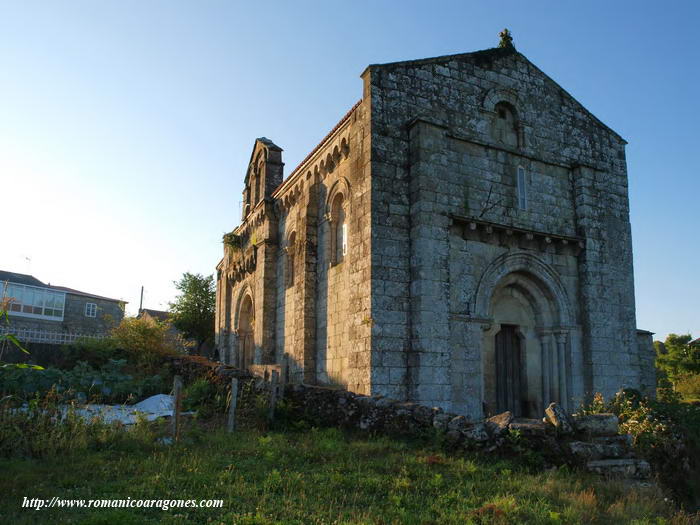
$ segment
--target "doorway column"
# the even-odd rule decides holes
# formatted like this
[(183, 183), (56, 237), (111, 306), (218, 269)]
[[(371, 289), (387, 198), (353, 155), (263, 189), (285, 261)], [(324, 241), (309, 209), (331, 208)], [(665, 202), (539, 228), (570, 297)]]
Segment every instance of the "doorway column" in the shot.
[(558, 402), (564, 410), (569, 410), (568, 403), (567, 372), (567, 366), (568, 332), (564, 331), (560, 331), (555, 334), (557, 347), (557, 352), (559, 396)]

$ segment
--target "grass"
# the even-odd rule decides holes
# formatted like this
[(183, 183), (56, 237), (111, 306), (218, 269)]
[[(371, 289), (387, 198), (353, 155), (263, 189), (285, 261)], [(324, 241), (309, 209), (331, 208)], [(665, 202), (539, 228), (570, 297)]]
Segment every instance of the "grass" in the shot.
[[(325, 523), (370, 524), (588, 523), (681, 524), (699, 522), (688, 515), (677, 512), (657, 488), (634, 488), (565, 469), (538, 473), (518, 465), (516, 461), (480, 455), (448, 455), (430, 444), (348, 434), (334, 429), (263, 433), (249, 429), (230, 435), (217, 429), (207, 430), (195, 426), (174, 446), (159, 445), (150, 437), (127, 439), (108, 449), (98, 447), (36, 459), (0, 459), (0, 512), (4, 523), (135, 523), (217, 523), (266, 524), (279, 523), (318, 524)], [(224, 507), (219, 509), (43, 509), (38, 511), (20, 508), (24, 498), (138, 499), (223, 499)]]

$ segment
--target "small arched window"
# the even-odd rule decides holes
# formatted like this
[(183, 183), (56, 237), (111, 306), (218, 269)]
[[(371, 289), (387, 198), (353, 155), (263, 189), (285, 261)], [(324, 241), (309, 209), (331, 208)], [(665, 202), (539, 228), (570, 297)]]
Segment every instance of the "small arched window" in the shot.
[(244, 192), (243, 214), (243, 218), (245, 219), (250, 211), (251, 205), (251, 189), (247, 186)]
[(493, 129), (493, 135), (494, 139), (508, 146), (515, 147), (519, 146), (518, 135), (518, 123), (516, 113), (513, 107), (508, 102), (500, 102), (495, 105), (494, 110), (496, 114)]
[(261, 195), (260, 194), (260, 175), (256, 172), (254, 183), (254, 205), (258, 203), (260, 199)]
[(263, 179), (264, 164), (262, 160), (259, 160), (257, 164), (256, 170), (256, 203), (261, 200), (264, 196), (264, 188), (261, 189), (261, 183)]
[(296, 232), (292, 232), (288, 239), (286, 250), (286, 284), (288, 288), (294, 286), (295, 278), (295, 266), (296, 244)]
[(342, 262), (347, 252), (348, 243), (345, 207), (345, 200), (343, 194), (339, 193), (333, 200), (331, 210), (331, 238), (332, 264), (337, 264)]

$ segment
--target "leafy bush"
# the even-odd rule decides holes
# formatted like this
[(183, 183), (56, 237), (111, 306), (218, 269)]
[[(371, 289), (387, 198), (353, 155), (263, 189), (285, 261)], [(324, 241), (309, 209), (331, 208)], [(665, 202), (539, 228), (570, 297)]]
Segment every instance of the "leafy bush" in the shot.
[(683, 500), (689, 500), (700, 487), (696, 486), (698, 478), (697, 472), (700, 467), (697, 463), (700, 446), (700, 407), (681, 402), (680, 395), (669, 389), (660, 389), (658, 400), (648, 399), (632, 388), (618, 392), (612, 400), (606, 402), (601, 394), (596, 394), (591, 404), (583, 408), (582, 413), (615, 413), (620, 419), (620, 433), (633, 435), (635, 451), (650, 462), (663, 481)]
[(685, 400), (694, 401), (700, 401), (700, 374), (689, 374), (684, 376), (679, 377), (676, 382), (676, 391), (682, 395)]
[(118, 360), (127, 359), (129, 355), (118, 343), (115, 339), (110, 337), (102, 339), (80, 339), (73, 343), (62, 346), (60, 353), (60, 360), (57, 365), (60, 368), (68, 370), (72, 369), (80, 362), (84, 362), (94, 368), (99, 368), (105, 365), (109, 360)]
[(168, 359), (177, 353), (168, 338), (168, 325), (150, 320), (131, 318), (125, 318), (118, 326), (113, 329), (112, 336), (117, 346), (123, 348), (130, 364), (137, 367), (144, 373), (157, 373)]
[(196, 410), (199, 417), (206, 418), (216, 417), (217, 415), (222, 416), (226, 413), (227, 403), (227, 392), (225, 387), (221, 384), (213, 382), (205, 378), (200, 378), (188, 386), (184, 389), (183, 406), (185, 410)]
[(110, 360), (98, 369), (93, 368), (83, 361), (69, 371), (56, 368), (47, 368), (42, 370), (26, 369), (9, 369), (0, 372), (0, 393), (26, 399), (37, 395), (44, 396), (53, 389), (67, 399), (88, 399), (99, 402), (118, 403), (126, 402), (163, 392), (169, 387), (165, 379), (159, 375), (138, 378), (125, 372), (126, 360)]

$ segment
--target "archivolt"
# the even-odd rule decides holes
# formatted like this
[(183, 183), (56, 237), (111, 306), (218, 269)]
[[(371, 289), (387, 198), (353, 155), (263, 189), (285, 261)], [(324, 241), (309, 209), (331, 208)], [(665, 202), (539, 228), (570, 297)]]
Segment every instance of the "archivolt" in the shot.
[(330, 215), (332, 205), (336, 197), (339, 193), (343, 195), (344, 201), (349, 204), (351, 202), (350, 195), (350, 185), (345, 177), (340, 177), (331, 187), (327, 195), (325, 203), (325, 211), (326, 215)]
[(236, 332), (239, 330), (240, 312), (241, 306), (246, 296), (250, 296), (252, 307), (253, 314), (255, 311), (255, 303), (254, 294), (251, 286), (247, 282), (240, 291), (235, 304), (233, 325)]
[(559, 276), (545, 263), (536, 257), (526, 253), (514, 253), (512, 254), (505, 254), (495, 259), (487, 268), (481, 276), (472, 300), (472, 311), (476, 316), (486, 318), (491, 317), (491, 300), (495, 292), (504, 284), (503, 280), (512, 274), (521, 274), (529, 279), (524, 279), (523, 289), (527, 288), (527, 294), (534, 298), (538, 292), (545, 295), (551, 302), (554, 307), (558, 323), (563, 326), (572, 326), (574, 321), (568, 296)]
[(484, 109), (493, 112), (495, 111), (495, 106), (500, 102), (506, 102), (514, 108), (518, 114), (522, 105), (515, 91), (509, 89), (499, 88), (493, 88), (488, 91), (484, 99), (483, 104)]

